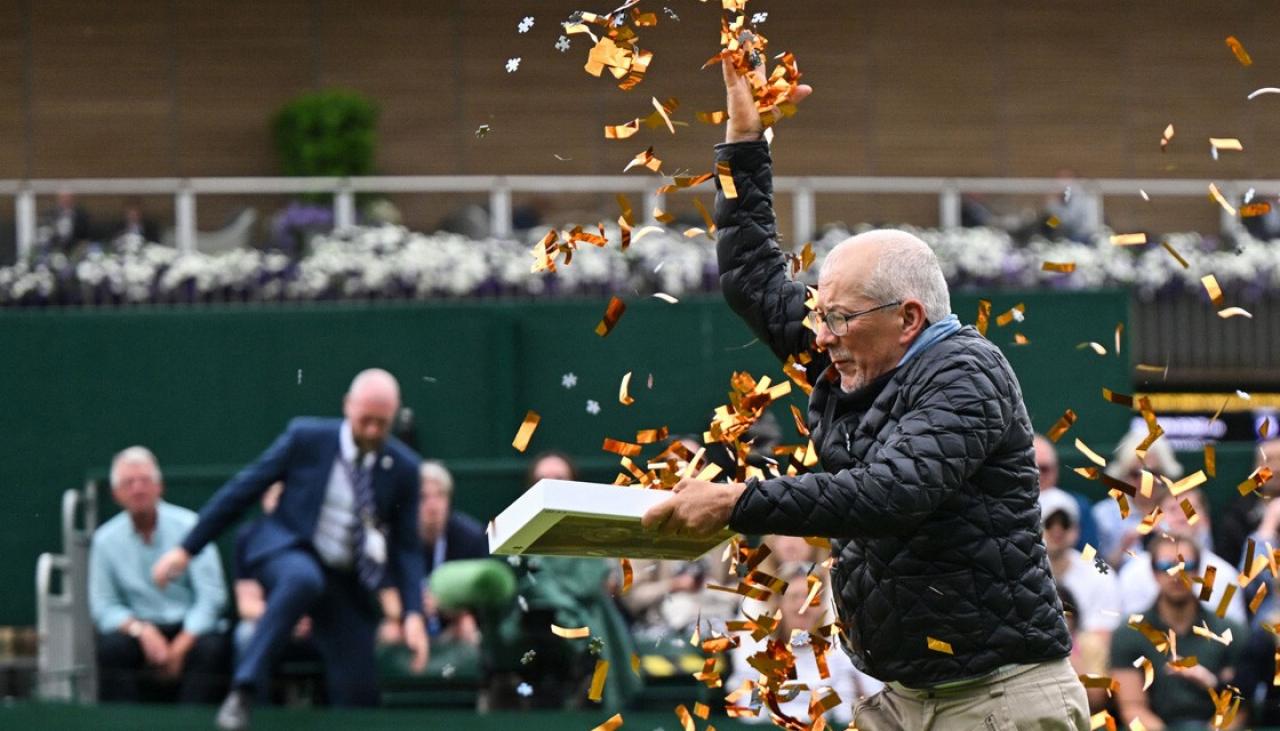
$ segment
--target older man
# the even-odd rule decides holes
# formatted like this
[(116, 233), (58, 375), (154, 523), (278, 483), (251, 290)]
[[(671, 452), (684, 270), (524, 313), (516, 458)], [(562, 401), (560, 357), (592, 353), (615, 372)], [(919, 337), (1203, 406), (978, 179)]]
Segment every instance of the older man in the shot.
[(375, 636), (381, 615), (376, 592), (385, 575), (395, 577), (405, 611), (403, 619), (404, 636), (418, 670), (425, 667), (428, 649), (421, 601), (422, 557), (416, 526), (419, 457), (388, 433), (399, 405), (399, 387), (394, 377), (382, 369), (369, 369), (357, 375), (343, 401), (344, 419), (296, 418), (266, 452), (224, 486), (201, 511), (200, 518), (180, 545), (159, 560), (152, 571), (160, 586), (182, 573), (192, 556), (241, 516), (275, 481), (285, 485), (277, 507), (254, 534), (245, 552), (245, 562), (266, 589), (266, 607), (243, 654), (238, 660), (231, 691), (216, 718), (220, 729), (248, 728), (250, 700), (303, 614), (311, 616), (313, 640), (325, 662), (329, 700), (336, 705), (373, 705), (377, 703)]
[(144, 447), (134, 445), (114, 457), (110, 474), (113, 498), (123, 511), (95, 530), (90, 551), (89, 606), (98, 634), (101, 701), (141, 701), (143, 680), (154, 679), (177, 684), (180, 702), (214, 703), (225, 686), (226, 638), (216, 627), (228, 597), (221, 566), (215, 547), (205, 547), (191, 562), (191, 571), (182, 579), (159, 589), (150, 579), (149, 568), (158, 556), (176, 546), (196, 521), (196, 513), (161, 500), (164, 482), (155, 456)]
[(951, 314), (948, 289), (934, 254), (924, 242), (901, 231), (873, 231), (843, 242), (826, 257), (820, 273), (813, 329), (805, 327), (807, 288), (787, 278), (787, 261), (776, 244), (769, 149), (747, 80), (725, 63), (729, 118), (725, 145), (717, 147), (717, 163), (731, 169), (737, 196), (718, 195), (716, 212), (721, 280), (727, 301), (779, 358), (811, 354), (808, 422), (824, 472), (725, 485), (683, 480), (673, 498), (649, 511), (644, 523), (668, 531), (710, 533), (727, 525), (739, 532), (831, 537), (838, 561), (833, 570), (833, 587), (849, 650), (859, 668), (888, 683), (884, 691), (857, 705), (854, 724), (861, 729), (1088, 729), (1086, 696), (1068, 661), (1070, 639), (1042, 540), (1031, 428), (1017, 380), (999, 349)]

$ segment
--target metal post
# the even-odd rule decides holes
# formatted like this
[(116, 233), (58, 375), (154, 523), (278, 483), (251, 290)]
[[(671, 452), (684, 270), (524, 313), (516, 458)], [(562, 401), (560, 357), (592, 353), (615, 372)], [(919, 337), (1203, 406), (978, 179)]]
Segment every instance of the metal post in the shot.
[(1087, 221), (1088, 231), (1096, 233), (1102, 231), (1104, 224), (1103, 196), (1098, 188), (1092, 185), (1082, 186), (1088, 205), (1089, 220)]
[(952, 229), (961, 227), (962, 211), (962, 201), (959, 189), (949, 182), (941, 192), (939, 199), (939, 222), (942, 229)]
[(177, 249), (183, 253), (194, 253), (196, 249), (197, 234), (196, 217), (196, 204), (195, 195), (189, 184), (184, 182), (179, 188), (175, 196), (175, 210), (176, 236)]
[(17, 261), (25, 261), (29, 259), (36, 245), (37, 226), (36, 199), (34, 191), (29, 187), (24, 187), (18, 192), (15, 202), (15, 211), (17, 254)]
[(808, 179), (802, 179), (798, 183), (794, 193), (793, 202), (793, 246), (801, 246), (810, 239), (815, 230), (815, 202), (812, 188)]
[(340, 229), (349, 228), (355, 226), (355, 196), (349, 180), (344, 179), (334, 198), (334, 212), (335, 228)]
[(493, 238), (504, 239), (511, 237), (511, 191), (505, 178), (498, 178), (495, 182), (493, 188), (490, 192), (490, 233)]
[(666, 195), (652, 191), (645, 191), (643, 202), (645, 209), (642, 220), (647, 223), (655, 223), (654, 211), (665, 207), (666, 203)]

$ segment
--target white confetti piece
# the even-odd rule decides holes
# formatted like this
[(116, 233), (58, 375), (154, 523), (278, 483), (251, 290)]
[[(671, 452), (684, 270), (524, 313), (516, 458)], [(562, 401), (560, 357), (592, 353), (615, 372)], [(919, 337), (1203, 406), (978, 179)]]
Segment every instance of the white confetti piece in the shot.
[(517, 687), (517, 693), (523, 697), (529, 697), (533, 695), (533, 688), (528, 682), (522, 682)]
[(562, 53), (567, 52), (570, 47), (570, 40), (567, 36), (561, 35), (558, 39), (555, 45), (555, 48)]
[(561, 381), (561, 385), (566, 389), (572, 389), (577, 385), (578, 379), (575, 373), (570, 372), (563, 375)]
[(602, 409), (598, 401), (592, 400), (587, 400), (586, 411), (593, 415), (598, 415)]
[(525, 16), (520, 22), (517, 27), (518, 32), (522, 34), (526, 33), (533, 27), (535, 20), (533, 16)]
[(506, 63), (506, 70), (508, 73), (512, 73), (516, 71), (519, 67), (521, 61), (521, 57), (515, 57), (510, 59)]
[(302, 369), (298, 369), (297, 374), (297, 384), (300, 385), (302, 384), (303, 373)]
[(1274, 87), (1262, 87), (1250, 93), (1247, 97), (1248, 100), (1252, 100), (1259, 96), (1267, 94), (1280, 94), (1280, 88)]
[(757, 12), (752, 17), (752, 24), (761, 24), (766, 22), (768, 17), (768, 12)]
[(652, 295), (653, 297), (661, 300), (670, 304), (677, 304), (679, 300), (673, 296), (662, 292), (659, 292)]
[(1251, 400), (1251, 395), (1241, 390), (1237, 389), (1235, 393), (1240, 398), (1246, 400)]
[(1149, 202), (1150, 198), (1146, 191), (1140, 188), (1139, 193), (1143, 200)]

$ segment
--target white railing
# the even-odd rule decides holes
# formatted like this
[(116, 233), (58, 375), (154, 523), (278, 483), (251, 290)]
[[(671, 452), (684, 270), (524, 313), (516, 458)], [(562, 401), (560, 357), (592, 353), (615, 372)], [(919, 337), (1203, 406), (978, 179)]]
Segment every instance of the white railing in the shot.
[[(36, 195), (50, 195), (65, 190), (82, 195), (173, 195), (177, 248), (186, 251), (195, 250), (197, 195), (332, 193), (336, 226), (341, 227), (355, 224), (355, 194), (365, 192), (396, 193), (488, 193), (492, 235), (502, 238), (510, 235), (512, 193), (527, 192), (603, 193), (608, 192), (637, 193), (644, 197), (644, 216), (651, 217), (653, 209), (663, 207), (665, 196), (656, 192), (655, 178), (620, 176), (441, 176), (293, 177), (263, 177), (0, 180), (0, 195), (14, 196), (19, 258), (27, 256), (35, 245), (37, 230)], [(778, 177), (774, 180), (775, 192), (792, 197), (792, 227), (795, 242), (807, 240), (817, 226), (815, 194), (913, 194), (938, 196), (939, 223), (943, 228), (960, 225), (962, 193), (1013, 194), (1051, 194), (1063, 191), (1064, 181), (1053, 178), (838, 177)], [(1074, 181), (1073, 193), (1088, 198), (1096, 227), (1103, 222), (1103, 197), (1136, 195), (1202, 197), (1208, 194), (1210, 179), (1095, 179)], [(1271, 193), (1280, 192), (1280, 180), (1242, 180), (1216, 182), (1225, 199), (1236, 204), (1250, 187)], [(1221, 215), (1223, 230), (1233, 230), (1239, 222), (1223, 208)]]

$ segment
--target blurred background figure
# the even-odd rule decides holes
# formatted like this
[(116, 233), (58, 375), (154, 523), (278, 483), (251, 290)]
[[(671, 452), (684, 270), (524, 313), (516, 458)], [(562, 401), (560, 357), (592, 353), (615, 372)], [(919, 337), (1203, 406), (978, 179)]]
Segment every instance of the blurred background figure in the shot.
[[(1046, 437), (1037, 433), (1034, 438), (1035, 457), (1039, 476), (1040, 490), (1059, 489), (1060, 468), (1056, 446)], [(1099, 539), (1091, 509), (1092, 503), (1084, 494), (1063, 489), (1062, 492), (1074, 499), (1078, 507), (1077, 530), (1078, 536), (1074, 546), (1078, 550), (1083, 550), (1086, 545), (1091, 545), (1098, 549)]]
[[(847, 725), (851, 721), (854, 704), (859, 699), (878, 693), (884, 686), (879, 681), (857, 670), (836, 641), (824, 647), (824, 654), (830, 677), (822, 679), (816, 660), (814, 631), (834, 620), (834, 613), (829, 609), (828, 576), (824, 569), (812, 574), (813, 564), (802, 561), (784, 563), (779, 567), (777, 577), (787, 582), (785, 590), (772, 596), (760, 614), (769, 614), (780, 607), (782, 616), (774, 632), (757, 642), (748, 634), (740, 634), (741, 642), (731, 653), (732, 670), (725, 687), (730, 692), (741, 687), (744, 681), (758, 681), (761, 673), (749, 663), (750, 658), (766, 652), (770, 643), (780, 643), (790, 651), (795, 661), (795, 683), (806, 686), (811, 691), (823, 686), (835, 689), (841, 702), (827, 714), (828, 720)], [(799, 691), (789, 700), (779, 705), (783, 713), (804, 723), (812, 723), (808, 709), (811, 696), (810, 691)], [(741, 719), (758, 723), (770, 722), (769, 708), (761, 704), (757, 693), (752, 693), (747, 700), (739, 700), (737, 705), (759, 705), (760, 714)], [(810, 575), (823, 583), (814, 598), (816, 606), (809, 604)]]
[[(1249, 641), (1246, 626), (1233, 621), (1220, 619), (1199, 601), (1193, 588), (1178, 576), (1168, 573), (1181, 563), (1187, 576), (1198, 576), (1202, 570), (1201, 552), (1195, 540), (1185, 535), (1172, 535), (1152, 542), (1148, 558), (1158, 586), (1155, 601), (1142, 610), (1143, 621), (1159, 634), (1173, 633), (1179, 657), (1195, 657), (1198, 663), (1186, 670), (1172, 665), (1167, 654), (1156, 650), (1152, 643), (1142, 632), (1125, 624), (1113, 635), (1111, 651), (1112, 676), (1120, 686), (1115, 700), (1122, 719), (1139, 719), (1147, 729), (1206, 729), (1216, 711), (1207, 690), (1218, 690), (1233, 682), (1244, 647)], [(1154, 668), (1155, 682), (1144, 691), (1144, 671), (1133, 666), (1140, 658), (1145, 658)], [(1198, 625), (1221, 637), (1229, 628), (1234, 639), (1228, 644), (1196, 634), (1191, 629)]]
[[(1129, 553), (1139, 542), (1141, 535), (1138, 531), (1144, 517), (1156, 507), (1158, 500), (1155, 492), (1149, 497), (1139, 491), (1128, 499), (1130, 511), (1127, 517), (1122, 517), (1117, 502), (1109, 497), (1096, 502), (1091, 510), (1098, 535), (1097, 547), (1106, 562), (1113, 567), (1120, 568), (1129, 558)], [(1175, 481), (1183, 476), (1184, 470), (1169, 444), (1169, 440), (1164, 438), (1156, 440), (1147, 451), (1145, 459), (1141, 460), (1136, 456), (1136, 449), (1148, 436), (1145, 428), (1129, 430), (1117, 445), (1105, 470), (1109, 476), (1135, 486), (1140, 485), (1143, 468), (1154, 475), (1157, 488), (1161, 483), (1161, 475)]]
[(1269, 521), (1263, 520), (1268, 512), (1274, 512), (1275, 498), (1280, 495), (1280, 439), (1274, 438), (1260, 443), (1255, 453), (1255, 468), (1266, 466), (1273, 471), (1274, 475), (1257, 489), (1246, 495), (1234, 497), (1229, 506), (1214, 523), (1214, 547), (1221, 556), (1236, 564), (1243, 559), (1246, 541), (1265, 524), (1266, 529), (1261, 546), (1269, 539), (1274, 545), (1280, 542), (1275, 533), (1280, 521), (1280, 515)]
[(44, 214), (43, 224), (47, 229), (49, 235), (45, 245), (48, 253), (59, 252), (71, 255), (81, 243), (88, 241), (92, 236), (91, 221), (86, 211), (78, 204), (75, 194), (68, 189), (62, 189), (56, 194), (55, 206)]
[(179, 544), (196, 520), (195, 512), (163, 501), (163, 479), (156, 458), (146, 447), (134, 446), (117, 453), (111, 467), (112, 497), (123, 511), (96, 529), (90, 551), (89, 606), (98, 634), (100, 700), (131, 702), (167, 698), (186, 703), (216, 703), (227, 686), (227, 638), (218, 625), (228, 597), (216, 548), (207, 546), (192, 559), (188, 573), (160, 589), (151, 580), (149, 569), (156, 559)]
[(159, 241), (159, 232), (153, 220), (144, 214), (141, 199), (136, 197), (131, 197), (125, 202), (120, 223), (111, 237), (112, 242), (127, 236), (140, 237), (143, 242), (152, 243)]
[[(232, 575), (234, 582), (235, 607), (238, 618), (233, 635), (236, 662), (242, 658), (252, 638), (255, 629), (266, 608), (266, 597), (263, 585), (248, 558), (249, 548), (257, 532), (261, 530), (267, 517), (275, 511), (284, 487), (283, 482), (276, 482), (261, 497), (262, 515), (246, 523), (237, 531)], [(266, 702), (282, 697), (279, 675), (279, 668), (285, 663), (319, 663), (321, 658), (311, 638), (311, 618), (304, 615), (295, 625), (292, 636), (271, 668), (263, 684), (255, 689), (259, 702)], [(313, 682), (321, 676), (316, 672), (308, 681)]]

